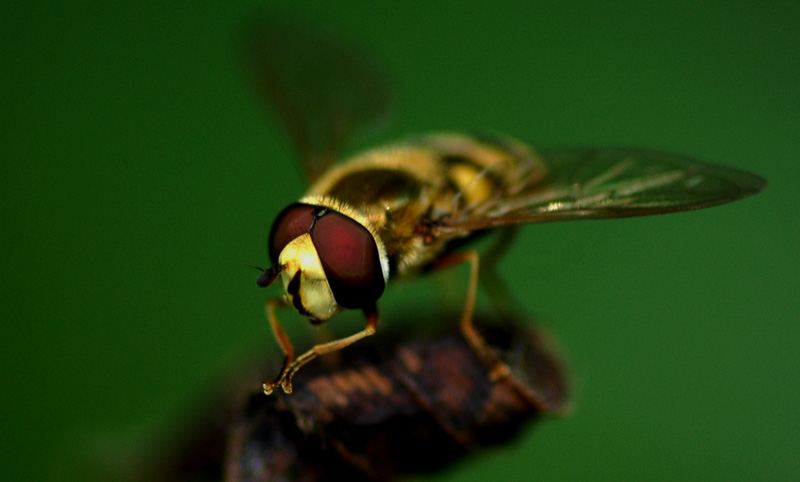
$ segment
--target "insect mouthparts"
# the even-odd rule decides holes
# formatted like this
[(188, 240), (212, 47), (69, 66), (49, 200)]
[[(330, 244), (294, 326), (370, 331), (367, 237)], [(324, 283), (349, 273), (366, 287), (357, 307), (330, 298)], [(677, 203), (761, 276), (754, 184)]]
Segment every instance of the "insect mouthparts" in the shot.
[(261, 275), (257, 279), (257, 285), (260, 287), (267, 287), (273, 283), (283, 269), (283, 266), (274, 266), (263, 271)]

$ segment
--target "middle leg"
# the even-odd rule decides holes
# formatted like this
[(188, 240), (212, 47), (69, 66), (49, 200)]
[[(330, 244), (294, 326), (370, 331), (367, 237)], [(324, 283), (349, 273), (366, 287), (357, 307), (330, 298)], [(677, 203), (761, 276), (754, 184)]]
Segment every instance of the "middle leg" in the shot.
[(469, 263), (470, 271), (468, 286), (459, 326), (461, 332), (473, 350), (490, 370), (490, 378), (494, 381), (507, 377), (510, 373), (510, 368), (492, 352), (487, 342), (474, 325), (473, 318), (479, 275), (479, 254), (474, 250), (464, 252), (454, 253), (443, 256), (434, 262), (433, 268), (438, 269), (462, 263)]

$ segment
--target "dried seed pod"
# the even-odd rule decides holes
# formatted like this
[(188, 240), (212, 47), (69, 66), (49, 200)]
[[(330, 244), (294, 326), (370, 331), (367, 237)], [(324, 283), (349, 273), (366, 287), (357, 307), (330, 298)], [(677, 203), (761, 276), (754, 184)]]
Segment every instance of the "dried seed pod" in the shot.
[(560, 413), (566, 408), (567, 388), (564, 374), (548, 343), (531, 326), (506, 324), (485, 333), (497, 355), (511, 367), (511, 373), (498, 380), (491, 380), (490, 372), (454, 327), (454, 333), (418, 339), (383, 338), (346, 350), (335, 366), (318, 360), (297, 376), (293, 395), (264, 396), (255, 376), (250, 390), (224, 412), (218, 412), (216, 422), (205, 427), (206, 432), (160, 469), (159, 480), (196, 480), (200, 477), (237, 482), (284, 480), (300, 481), (347, 480), (386, 480), (402, 475), (435, 471), (479, 448), (498, 445), (511, 440), (541, 415)]

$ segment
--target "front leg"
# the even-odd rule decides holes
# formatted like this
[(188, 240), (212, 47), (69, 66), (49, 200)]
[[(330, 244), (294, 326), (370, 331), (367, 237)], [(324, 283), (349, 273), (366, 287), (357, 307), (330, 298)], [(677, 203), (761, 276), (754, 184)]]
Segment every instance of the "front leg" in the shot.
[(285, 377), (288, 369), (291, 365), (294, 359), (294, 348), (288, 336), (282, 327), (274, 312), (275, 308), (289, 306), (283, 298), (269, 300), (265, 306), (266, 314), (271, 326), (274, 336), (285, 355), (282, 367), (276, 379), (271, 382), (267, 382), (263, 383), (263, 390), (265, 394), (270, 395), (274, 389)]
[[(374, 306), (364, 310), (366, 321), (366, 325), (363, 330), (352, 335), (333, 341), (316, 345), (292, 361), (288, 353), (282, 370), (278, 378), (274, 381), (268, 384), (264, 383), (264, 390), (265, 394), (270, 395), (279, 383), (284, 392), (288, 394), (292, 393), (292, 379), (298, 370), (304, 365), (318, 356), (340, 350), (368, 336), (372, 335), (376, 332), (379, 319), (376, 308)], [(288, 344), (288, 338), (286, 340)]]

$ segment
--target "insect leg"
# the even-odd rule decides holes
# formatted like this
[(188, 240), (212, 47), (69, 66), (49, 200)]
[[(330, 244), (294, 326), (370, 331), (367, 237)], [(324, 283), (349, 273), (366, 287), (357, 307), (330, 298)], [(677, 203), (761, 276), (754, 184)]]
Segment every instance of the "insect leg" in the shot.
[(316, 345), (298, 357), (282, 373), (279, 382), (284, 392), (288, 394), (292, 392), (292, 378), (301, 367), (318, 356), (326, 354), (340, 350), (368, 336), (372, 335), (376, 332), (379, 319), (376, 308), (364, 309), (366, 320), (366, 327), (361, 331), (349, 336), (329, 342)]
[[(470, 262), (470, 276), (468, 289), (460, 323), (460, 330), (474, 352), (488, 368), (490, 380), (494, 382), (507, 379), (531, 404), (541, 410), (545, 410), (549, 403), (536, 393), (525, 383), (521, 381), (511, 372), (511, 368), (492, 351), (484, 338), (478, 331), (473, 322), (473, 315), (479, 275), (479, 256), (477, 251), (472, 250), (461, 253), (455, 253), (441, 257), (433, 263), (433, 268), (440, 268), (463, 262)], [(508, 240), (514, 235), (510, 232)]]
[(294, 358), (294, 348), (286, 333), (282, 327), (274, 312), (275, 308), (287, 306), (286, 301), (280, 298), (267, 301), (265, 308), (266, 313), (276, 340), (280, 346), (285, 355), (282, 367), (277, 378), (271, 382), (265, 382), (263, 385), (263, 390), (265, 394), (270, 395), (273, 391), (275, 386), (277, 386), (284, 377), (287, 370)]
[(473, 316), (479, 276), (479, 255), (477, 251), (471, 249), (470, 251), (455, 253), (444, 256), (435, 261), (433, 267), (440, 268), (464, 262), (470, 263), (470, 274), (467, 292), (460, 322), (460, 329), (463, 335), (473, 350), (485, 364), (489, 367), (491, 380), (496, 381), (507, 377), (510, 373), (510, 368), (493, 354), (483, 336), (478, 332), (473, 323)]
[(519, 231), (519, 226), (512, 226), (500, 228), (497, 236), (482, 256), (482, 264), (479, 276), (480, 282), (493, 305), (501, 320), (509, 322), (520, 318), (520, 313), (524, 312), (519, 302), (500, 275), (496, 272), (496, 267), (498, 262), (505, 254)]

